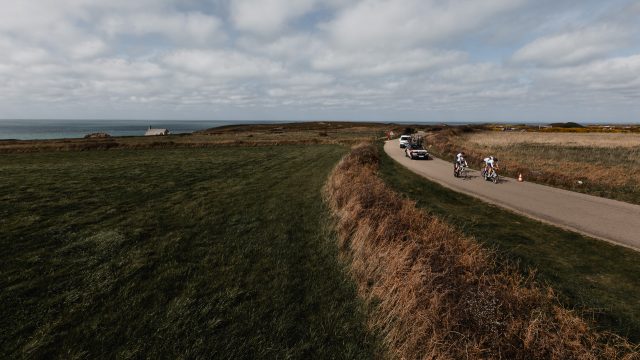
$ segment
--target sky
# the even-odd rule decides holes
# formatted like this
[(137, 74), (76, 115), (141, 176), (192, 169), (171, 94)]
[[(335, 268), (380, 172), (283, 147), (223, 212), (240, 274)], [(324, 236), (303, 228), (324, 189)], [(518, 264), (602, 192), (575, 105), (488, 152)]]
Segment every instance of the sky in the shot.
[(261, 0), (2, 0), (0, 7), (0, 119), (161, 119), (218, 120), (333, 120), (505, 122), (640, 122), (640, 1), (607, 0)]

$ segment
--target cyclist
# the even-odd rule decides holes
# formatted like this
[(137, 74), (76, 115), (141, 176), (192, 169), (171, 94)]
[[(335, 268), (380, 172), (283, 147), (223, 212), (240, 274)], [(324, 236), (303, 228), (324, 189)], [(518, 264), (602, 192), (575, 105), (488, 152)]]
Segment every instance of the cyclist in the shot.
[(460, 167), (464, 165), (466, 167), (468, 166), (466, 161), (464, 157), (465, 156), (465, 152), (461, 152), (457, 154), (454, 163), (454, 174), (457, 178), (458, 174), (458, 172), (460, 168)]
[(492, 172), (498, 169), (498, 159), (492, 156), (482, 159), (485, 163), (485, 167), (483, 170), (483, 174), (486, 176), (490, 176)]

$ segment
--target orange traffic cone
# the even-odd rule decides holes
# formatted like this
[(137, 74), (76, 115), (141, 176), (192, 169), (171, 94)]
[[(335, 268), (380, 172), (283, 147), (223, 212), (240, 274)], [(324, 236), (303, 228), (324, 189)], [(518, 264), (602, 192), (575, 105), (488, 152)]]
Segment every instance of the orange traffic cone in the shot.
[(518, 181), (521, 182), (523, 182), (523, 178), (521, 172), (518, 177)]

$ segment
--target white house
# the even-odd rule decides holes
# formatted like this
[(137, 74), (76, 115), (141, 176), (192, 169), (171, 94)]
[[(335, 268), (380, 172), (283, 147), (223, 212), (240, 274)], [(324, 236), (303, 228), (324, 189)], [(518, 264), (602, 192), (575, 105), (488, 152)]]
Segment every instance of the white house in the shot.
[(154, 136), (169, 135), (170, 133), (168, 129), (158, 128), (151, 128), (151, 126), (149, 126), (149, 127), (145, 133), (145, 136)]

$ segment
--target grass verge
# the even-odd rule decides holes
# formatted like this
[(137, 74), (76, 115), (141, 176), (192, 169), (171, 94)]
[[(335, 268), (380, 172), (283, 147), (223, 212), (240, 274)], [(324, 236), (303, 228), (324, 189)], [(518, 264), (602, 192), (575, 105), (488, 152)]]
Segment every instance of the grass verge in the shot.
[(598, 328), (615, 332), (636, 342), (640, 341), (640, 256), (638, 252), (556, 228), (485, 203), (469, 196), (452, 191), (415, 174), (394, 161), (380, 148), (381, 154), (380, 175), (391, 188), (415, 201), (417, 206), (455, 226), (467, 236), (471, 236), (490, 248), (496, 249), (502, 259), (519, 264), (520, 269), (537, 269), (537, 278), (553, 288), (565, 306), (578, 310), (585, 317), (593, 319)]
[(343, 146), (279, 146), (275, 147), (139, 150), (13, 154), (0, 157), (0, 264), (0, 358), (371, 358), (377, 350), (375, 338), (368, 334), (353, 283), (346, 276), (338, 258), (333, 234), (327, 231), (327, 211), (322, 202), (320, 189), (333, 165), (346, 152)]

